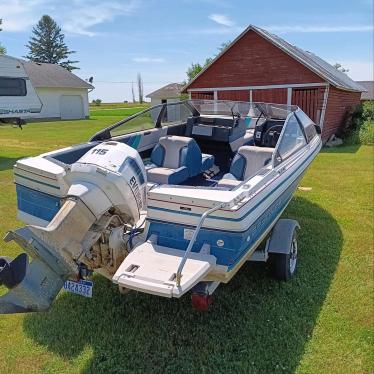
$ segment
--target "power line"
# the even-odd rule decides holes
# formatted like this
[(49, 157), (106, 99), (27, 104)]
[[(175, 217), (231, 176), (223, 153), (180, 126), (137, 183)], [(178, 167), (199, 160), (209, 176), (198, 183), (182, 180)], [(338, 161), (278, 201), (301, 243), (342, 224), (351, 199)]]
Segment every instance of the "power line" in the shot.
[[(107, 81), (95, 80), (94, 79), (93, 84), (98, 83), (105, 83), (122, 84), (132, 84), (135, 82), (133, 81)], [(170, 83), (170, 81), (156, 82), (148, 82), (144, 81), (143, 83), (150, 84), (166, 84)]]

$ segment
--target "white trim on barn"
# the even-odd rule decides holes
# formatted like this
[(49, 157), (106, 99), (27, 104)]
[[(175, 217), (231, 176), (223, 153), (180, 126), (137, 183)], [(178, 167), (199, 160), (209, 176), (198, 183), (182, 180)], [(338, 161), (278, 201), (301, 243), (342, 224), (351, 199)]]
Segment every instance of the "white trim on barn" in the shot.
[(199, 88), (189, 89), (186, 91), (191, 92), (203, 92), (207, 91), (211, 92), (218, 91), (227, 91), (248, 90), (265, 89), (288, 88), (293, 88), (316, 87), (321, 87), (326, 86), (329, 84), (327, 83), (303, 83), (301, 84), (285, 84), (267, 85), (249, 86), (227, 87), (202, 88)]

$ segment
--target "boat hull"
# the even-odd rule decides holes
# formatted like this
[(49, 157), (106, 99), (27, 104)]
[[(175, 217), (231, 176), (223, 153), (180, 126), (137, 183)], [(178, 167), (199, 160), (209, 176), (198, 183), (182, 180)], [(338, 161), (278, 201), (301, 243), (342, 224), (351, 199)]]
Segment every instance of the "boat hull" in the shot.
[[(316, 144), (314, 148), (308, 152), (286, 170), (281, 173), (277, 170), (278, 176), (258, 193), (238, 209), (217, 211), (215, 215), (210, 216), (206, 219), (206, 223), (200, 230), (192, 251), (199, 252), (204, 245), (209, 245), (211, 254), (217, 258), (216, 266), (208, 275), (205, 280), (228, 282), (245, 261), (251, 256), (258, 246), (269, 233), (289, 203), (300, 181), (308, 167), (320, 150), (320, 144)], [(196, 223), (199, 213), (177, 209), (178, 203), (173, 210), (170, 202), (165, 209), (159, 201), (155, 206), (150, 198), (148, 210), (150, 216), (147, 226), (147, 238), (157, 235), (157, 244), (181, 250), (186, 250)]]

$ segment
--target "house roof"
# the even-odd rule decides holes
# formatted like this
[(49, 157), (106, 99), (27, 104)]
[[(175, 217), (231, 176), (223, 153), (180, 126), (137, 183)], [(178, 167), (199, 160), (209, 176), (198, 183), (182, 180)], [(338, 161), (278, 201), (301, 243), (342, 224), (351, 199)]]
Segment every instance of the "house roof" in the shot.
[(32, 83), (35, 88), (83, 88), (90, 89), (94, 88), (92, 85), (78, 77), (64, 68), (59, 65), (55, 64), (45, 63), (38, 63), (30, 61), (23, 61), (24, 67)]
[(252, 30), (279, 48), (331, 84), (336, 87), (344, 90), (362, 92), (366, 90), (364, 88), (354, 81), (346, 74), (340, 71), (316, 55), (308, 51), (305, 51), (293, 45), (276, 35), (253, 25), (249, 25), (232, 43), (207, 66), (191, 81), (188, 84), (183, 90), (188, 90), (188, 87), (214, 63), (219, 58), (225, 53), (240, 39), (247, 33)]
[(374, 81), (357, 81), (358, 85), (359, 84), (366, 89), (366, 92), (363, 92), (361, 96), (361, 100), (374, 100)]
[(178, 83), (171, 83), (151, 93), (146, 96), (148, 98), (155, 98), (159, 99), (174, 98), (179, 97), (181, 93), (183, 86), (182, 84)]

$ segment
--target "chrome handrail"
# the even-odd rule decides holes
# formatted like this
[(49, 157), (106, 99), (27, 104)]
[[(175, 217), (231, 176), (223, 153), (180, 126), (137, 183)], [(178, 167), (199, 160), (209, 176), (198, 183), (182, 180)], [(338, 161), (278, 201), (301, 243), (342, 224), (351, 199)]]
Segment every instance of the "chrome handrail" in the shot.
[(224, 207), (226, 204), (224, 203), (220, 203), (220, 204), (209, 209), (203, 213), (197, 226), (196, 227), (192, 237), (187, 248), (179, 266), (176, 273), (176, 283), (178, 287), (180, 286), (180, 282), (182, 277), (182, 271), (187, 260), (187, 258), (192, 249), (193, 246), (196, 240), (198, 234), (204, 221), (207, 217), (209, 215), (215, 211), (220, 209)]

